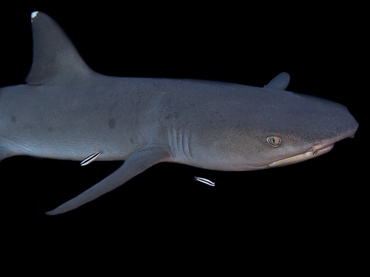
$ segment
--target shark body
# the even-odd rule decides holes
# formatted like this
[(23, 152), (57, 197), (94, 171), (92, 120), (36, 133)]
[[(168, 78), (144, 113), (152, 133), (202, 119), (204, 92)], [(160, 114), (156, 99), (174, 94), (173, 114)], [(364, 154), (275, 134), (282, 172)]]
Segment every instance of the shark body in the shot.
[(327, 100), (286, 91), (290, 78), (287, 73), (281, 73), (263, 88), (211, 81), (149, 78), (129, 78), (105, 76), (92, 71), (84, 62), (73, 45), (57, 23), (45, 14), (36, 11), (32, 16), (32, 25), (34, 49), (33, 63), (25, 84), (0, 88), (0, 160), (17, 155), (26, 155), (49, 158), (82, 161), (80, 165), (86, 165), (96, 159), (102, 161), (120, 160), (125, 161), (121, 167), (94, 186), (48, 213), (54, 215), (72, 210), (116, 188), (156, 163), (165, 162), (175, 162), (215, 170), (242, 171), (263, 169), (300, 162), (329, 152), (337, 141), (354, 136), (359, 125), (344, 106)]

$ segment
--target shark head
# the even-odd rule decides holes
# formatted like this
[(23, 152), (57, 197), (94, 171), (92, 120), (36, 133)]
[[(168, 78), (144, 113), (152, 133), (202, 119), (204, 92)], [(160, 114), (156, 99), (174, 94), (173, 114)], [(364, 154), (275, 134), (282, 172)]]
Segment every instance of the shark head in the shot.
[(296, 104), (292, 105), (285, 105), (285, 112), (279, 112), (276, 110), (272, 110), (281, 120), (275, 123), (276, 127), (270, 125), (267, 130), (256, 130), (256, 135), (260, 137), (264, 134), (271, 133), (266, 138), (266, 143), (259, 145), (260, 154), (256, 166), (267, 167), (274, 167), (287, 165), (307, 160), (319, 156), (328, 152), (333, 149), (335, 143), (346, 138), (353, 137), (359, 125), (349, 112), (345, 106), (319, 98), (291, 93), (285, 96)]
[[(245, 94), (236, 95), (234, 100), (228, 102), (228, 108), (223, 110), (221, 118), (215, 113), (209, 126), (200, 130), (203, 134), (196, 137), (203, 150), (207, 144), (210, 153), (206, 154), (212, 158), (207, 162), (210, 169), (239, 171), (260, 169), (283, 166), (304, 161), (324, 154), (333, 149), (335, 143), (346, 138), (353, 137), (359, 125), (345, 106), (334, 102), (317, 97), (299, 94), (268, 86), (261, 89), (250, 90)], [(206, 157), (205, 152), (200, 157)]]
[[(344, 139), (354, 137), (358, 127), (358, 124), (346, 107), (340, 104), (319, 98), (305, 95), (292, 94), (290, 97), (297, 98), (296, 106), (286, 107), (286, 111), (291, 114), (285, 117), (286, 122), (281, 122), (280, 127), (280, 132), (276, 131), (276, 135), (274, 134), (266, 139), (270, 149), (265, 145), (263, 153), (266, 155), (266, 162), (261, 163), (263, 167), (274, 167), (292, 164), (307, 160), (321, 155), (327, 153), (333, 149), (335, 143)], [(277, 145), (274, 141), (278, 141)]]

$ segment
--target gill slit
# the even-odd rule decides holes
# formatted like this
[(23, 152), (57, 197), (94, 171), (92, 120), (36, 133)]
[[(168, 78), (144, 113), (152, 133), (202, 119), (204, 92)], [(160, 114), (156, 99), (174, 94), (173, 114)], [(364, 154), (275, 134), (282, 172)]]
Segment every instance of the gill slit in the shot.
[(193, 159), (189, 143), (191, 131), (189, 127), (190, 126), (188, 126), (184, 128), (177, 128), (171, 125), (168, 129), (168, 141), (172, 154), (174, 158), (178, 158), (189, 159), (187, 160)]

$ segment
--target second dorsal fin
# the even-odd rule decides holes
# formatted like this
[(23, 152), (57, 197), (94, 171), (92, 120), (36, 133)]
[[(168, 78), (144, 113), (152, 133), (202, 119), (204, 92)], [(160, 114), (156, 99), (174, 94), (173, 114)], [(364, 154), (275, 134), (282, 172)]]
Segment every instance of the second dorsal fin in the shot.
[(67, 83), (74, 80), (90, 76), (93, 72), (86, 64), (80, 56), (72, 43), (58, 24), (51, 18), (47, 15), (41, 12), (33, 12), (31, 16), (33, 41), (33, 63), (30, 71), (26, 79), (27, 84), (32, 85), (39, 85), (59, 82), (63, 82)]
[(270, 81), (266, 86), (266, 87), (274, 89), (285, 90), (289, 84), (290, 80), (290, 76), (289, 74), (285, 72), (282, 72), (279, 74)]

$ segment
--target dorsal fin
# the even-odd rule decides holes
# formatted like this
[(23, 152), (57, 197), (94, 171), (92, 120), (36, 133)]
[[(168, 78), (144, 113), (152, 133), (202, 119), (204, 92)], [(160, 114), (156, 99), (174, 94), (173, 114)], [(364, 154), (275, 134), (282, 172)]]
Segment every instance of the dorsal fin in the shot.
[(282, 72), (279, 74), (270, 81), (266, 86), (266, 87), (274, 89), (285, 90), (289, 84), (290, 80), (290, 76), (289, 74), (285, 72)]
[(75, 47), (61, 28), (54, 20), (47, 15), (41, 12), (33, 12), (31, 16), (33, 40), (33, 63), (30, 71), (26, 79), (27, 84), (32, 85), (39, 85), (60, 82), (69, 82), (91, 76), (94, 72), (85, 63), (78, 53)]

